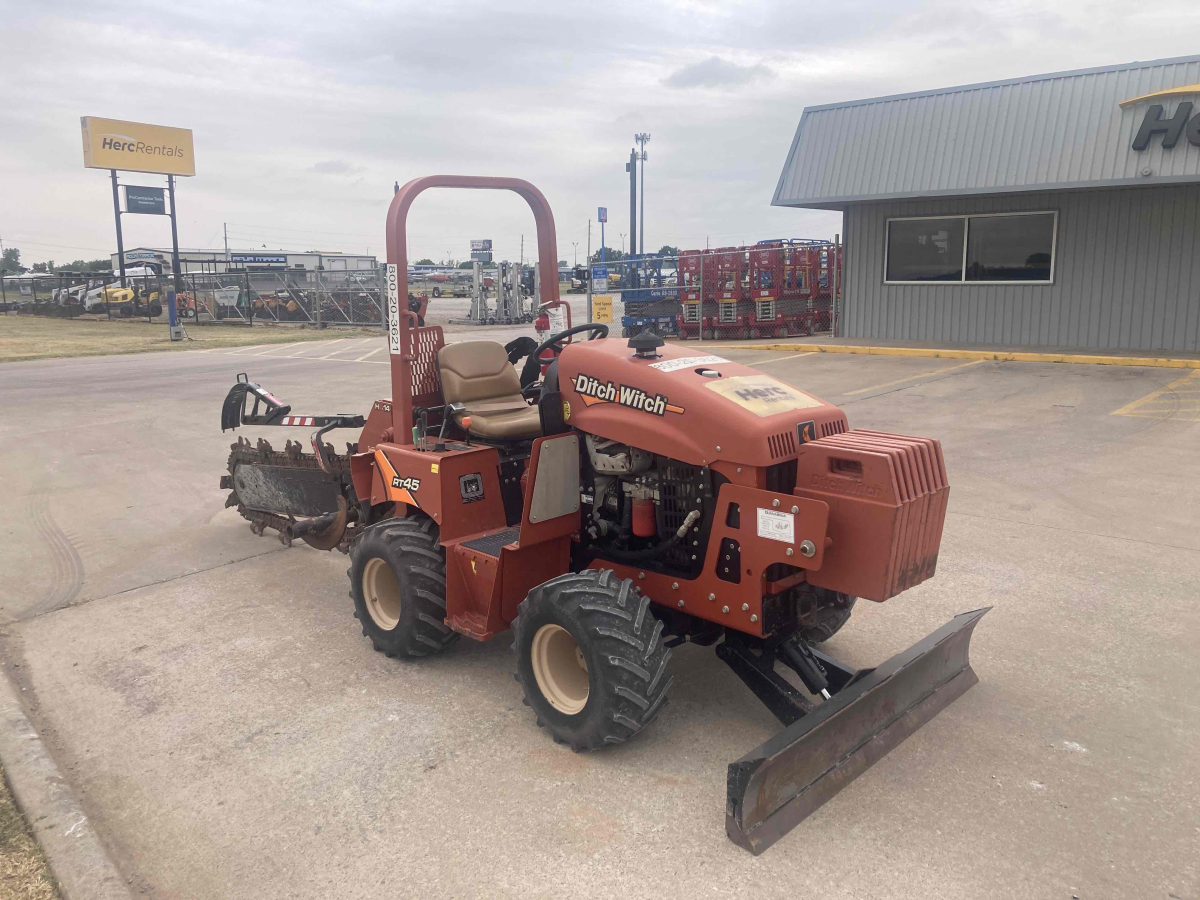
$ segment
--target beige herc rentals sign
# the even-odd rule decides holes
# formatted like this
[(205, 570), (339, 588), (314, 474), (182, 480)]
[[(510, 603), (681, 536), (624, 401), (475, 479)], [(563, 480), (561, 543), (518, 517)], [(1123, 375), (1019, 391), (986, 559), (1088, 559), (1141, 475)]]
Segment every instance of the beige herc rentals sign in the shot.
[(192, 130), (94, 117), (81, 117), (85, 167), (184, 176), (195, 176), (195, 163)]

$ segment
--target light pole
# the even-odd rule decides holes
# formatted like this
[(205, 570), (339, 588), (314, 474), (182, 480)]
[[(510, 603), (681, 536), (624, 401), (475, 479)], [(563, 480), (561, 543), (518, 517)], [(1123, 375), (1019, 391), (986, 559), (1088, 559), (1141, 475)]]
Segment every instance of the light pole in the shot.
[(621, 245), (622, 255), (624, 255), (624, 245), (625, 233), (621, 233), (621, 236), (620, 234), (622, 244)]
[(577, 256), (577, 252), (578, 242), (573, 241), (574, 262), (574, 266), (577, 267), (578, 263)]
[[(649, 133), (639, 133), (635, 135), (635, 140), (640, 146), (640, 151), (639, 155), (641, 162), (641, 194), (640, 201), (641, 209), (639, 214), (640, 218), (639, 227), (639, 238), (640, 248), (637, 252), (644, 254), (644, 198), (645, 178), (644, 169), (647, 156), (645, 149), (645, 144), (650, 140), (651, 136)], [(631, 246), (631, 254), (635, 249)]]

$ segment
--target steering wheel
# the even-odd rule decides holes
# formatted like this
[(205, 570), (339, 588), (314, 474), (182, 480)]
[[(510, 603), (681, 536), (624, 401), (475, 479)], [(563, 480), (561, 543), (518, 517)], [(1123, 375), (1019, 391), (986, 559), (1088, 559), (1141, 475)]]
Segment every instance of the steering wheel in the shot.
[(565, 338), (578, 333), (589, 332), (589, 341), (598, 338), (606, 338), (609, 330), (608, 325), (600, 323), (584, 323), (550, 336), (540, 344), (528, 356), (522, 370), (520, 380), (523, 388), (535, 382), (540, 371), (541, 361), (540, 357), (543, 351), (549, 349), (557, 359), (563, 350), (560, 342)]

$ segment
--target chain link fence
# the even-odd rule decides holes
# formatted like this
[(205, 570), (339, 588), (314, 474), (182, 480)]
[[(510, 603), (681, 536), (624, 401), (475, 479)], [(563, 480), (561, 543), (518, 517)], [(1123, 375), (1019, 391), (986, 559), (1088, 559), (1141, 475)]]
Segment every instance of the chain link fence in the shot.
[[(187, 273), (179, 276), (176, 304), (180, 321), (250, 325), (259, 322), (296, 322), (320, 325), (382, 325), (383, 317), (381, 298), (382, 275), (375, 270), (334, 271)], [(127, 275), (123, 282), (118, 274), (64, 273), (59, 274), (7, 276), (0, 280), (0, 311), (60, 318), (92, 317), (166, 319), (167, 295), (175, 286), (171, 275)]]
[(620, 326), (622, 336), (631, 336), (647, 329), (680, 339), (731, 340), (786, 337), (836, 333), (841, 295), (841, 245), (826, 241), (793, 239), (765, 241), (749, 246), (683, 251), (677, 256), (636, 256), (592, 265), (592, 319)]

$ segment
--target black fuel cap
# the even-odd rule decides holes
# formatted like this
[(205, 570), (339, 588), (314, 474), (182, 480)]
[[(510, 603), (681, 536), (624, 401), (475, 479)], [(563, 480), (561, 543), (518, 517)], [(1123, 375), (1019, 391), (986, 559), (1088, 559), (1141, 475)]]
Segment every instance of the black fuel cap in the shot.
[(635, 351), (635, 356), (641, 358), (652, 358), (658, 356), (657, 349), (664, 345), (664, 340), (658, 335), (652, 331), (644, 331), (628, 339), (628, 347)]

